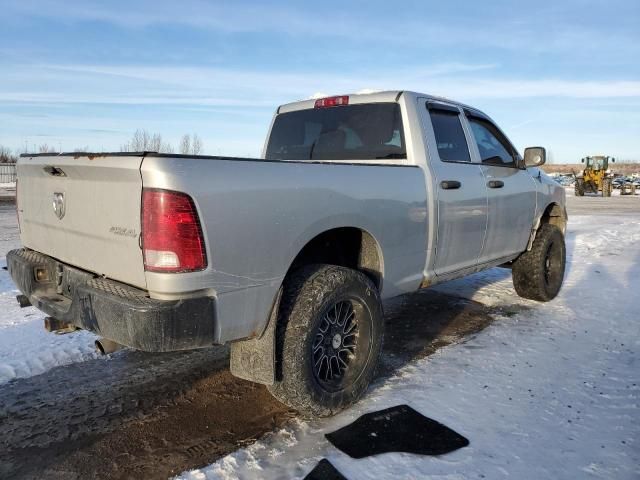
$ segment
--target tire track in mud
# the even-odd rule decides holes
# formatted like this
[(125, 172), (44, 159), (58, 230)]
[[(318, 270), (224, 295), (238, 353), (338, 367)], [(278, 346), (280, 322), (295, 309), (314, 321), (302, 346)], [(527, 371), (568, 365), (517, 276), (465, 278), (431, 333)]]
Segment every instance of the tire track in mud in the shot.
[[(39, 376), (12, 381), (0, 389), (0, 478), (166, 478), (186, 470), (208, 464), (282, 425), (296, 414), (272, 398), (265, 387), (235, 378), (228, 372), (228, 349), (223, 346), (195, 351), (163, 354), (123, 351), (106, 360), (99, 359), (57, 368)], [(489, 325), (496, 314), (509, 315), (524, 310), (522, 306), (494, 308), (432, 290), (424, 290), (392, 300), (385, 305), (386, 338), (378, 378), (390, 377), (399, 368), (444, 346), (470, 336)]]

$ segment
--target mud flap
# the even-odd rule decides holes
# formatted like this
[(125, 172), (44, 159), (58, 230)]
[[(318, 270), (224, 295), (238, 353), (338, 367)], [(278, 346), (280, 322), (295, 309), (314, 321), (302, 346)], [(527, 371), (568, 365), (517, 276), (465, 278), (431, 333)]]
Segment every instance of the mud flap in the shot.
[(303, 480), (348, 480), (326, 459), (322, 459), (304, 478)]
[(426, 455), (440, 455), (448, 453), (468, 445), (470, 441), (456, 432), (434, 420), (428, 418), (406, 405), (401, 405), (363, 415), (351, 424), (325, 436), (337, 448), (353, 458), (357, 459), (388, 452), (402, 452)]
[(266, 385), (273, 385), (275, 381), (275, 340), (278, 312), (282, 291), (281, 287), (274, 302), (266, 329), (261, 336), (231, 343), (230, 356), (230, 370), (233, 375), (239, 378)]

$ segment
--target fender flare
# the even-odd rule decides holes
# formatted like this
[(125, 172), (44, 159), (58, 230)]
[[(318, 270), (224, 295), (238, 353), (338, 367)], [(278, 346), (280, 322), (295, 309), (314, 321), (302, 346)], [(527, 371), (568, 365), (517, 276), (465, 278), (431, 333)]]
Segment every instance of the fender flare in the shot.
[(561, 222), (549, 222), (555, 224), (560, 223), (559, 226), (564, 236), (566, 233), (566, 228), (568, 217), (566, 207), (554, 202), (552, 202), (546, 206), (541, 215), (538, 216), (532, 229), (526, 250), (530, 252), (538, 230), (542, 224), (542, 220), (549, 211), (548, 218), (560, 218)]

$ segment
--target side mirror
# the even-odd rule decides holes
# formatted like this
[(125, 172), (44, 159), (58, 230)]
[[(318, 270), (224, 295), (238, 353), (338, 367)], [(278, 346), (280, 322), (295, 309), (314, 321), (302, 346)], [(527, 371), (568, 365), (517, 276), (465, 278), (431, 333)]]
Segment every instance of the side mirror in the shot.
[(615, 158), (611, 158), (611, 160), (614, 164), (615, 162)]
[(546, 160), (546, 151), (544, 147), (527, 147), (524, 152), (524, 159), (525, 167), (536, 167), (545, 164)]
[(584, 157), (583, 159), (582, 157), (581, 162), (584, 163), (585, 161)]

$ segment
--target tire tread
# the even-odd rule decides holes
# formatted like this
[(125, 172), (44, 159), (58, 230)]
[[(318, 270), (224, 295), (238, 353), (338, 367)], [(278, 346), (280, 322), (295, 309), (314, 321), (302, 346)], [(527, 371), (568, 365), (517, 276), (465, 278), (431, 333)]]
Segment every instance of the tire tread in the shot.
[(528, 299), (545, 302), (552, 300), (556, 296), (559, 291), (551, 292), (545, 287), (544, 270), (544, 265), (548, 244), (555, 236), (557, 241), (561, 242), (563, 251), (562, 254), (563, 263), (562, 274), (564, 277), (564, 263), (566, 254), (564, 250), (564, 239), (561, 231), (557, 226), (547, 223), (543, 223), (539, 228), (532, 246), (531, 250), (523, 253), (515, 260), (512, 266), (512, 276), (514, 287), (518, 295)]
[[(376, 287), (371, 280), (359, 271), (339, 266), (319, 264), (306, 266), (293, 272), (285, 283), (280, 305), (276, 335), (276, 382), (267, 388), (276, 399), (300, 412), (304, 416), (330, 416), (356, 401), (366, 389), (369, 382), (369, 378), (351, 392), (340, 392), (334, 396), (319, 397), (310, 391), (304, 368), (300, 368), (301, 356), (304, 352), (300, 341), (310, 328), (309, 322), (319, 314), (322, 307), (322, 299), (349, 281), (355, 281), (361, 283), (375, 296), (373, 300), (378, 310), (372, 314), (382, 324), (382, 308)], [(378, 325), (380, 329), (380, 338), (377, 347), (376, 357), (370, 360), (376, 363), (382, 340), (382, 325)]]

